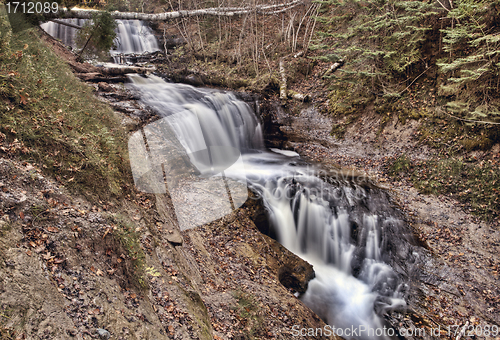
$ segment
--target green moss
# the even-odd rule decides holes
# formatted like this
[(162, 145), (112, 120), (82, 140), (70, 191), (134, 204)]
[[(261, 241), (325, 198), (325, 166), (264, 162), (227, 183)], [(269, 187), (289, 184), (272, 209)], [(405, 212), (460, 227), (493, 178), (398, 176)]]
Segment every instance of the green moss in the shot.
[(406, 156), (408, 155), (401, 155), (403, 156), (399, 156), (397, 159), (396, 158), (392, 164), (390, 164), (389, 170), (389, 174), (394, 175), (396, 175), (402, 172), (406, 172), (410, 169), (411, 165), (411, 160)]
[(489, 150), (492, 146), (493, 145), (493, 141), (486, 136), (482, 135), (480, 136), (476, 136), (472, 138), (468, 138), (461, 141), (460, 142), (465, 148), (468, 151), (481, 150), (486, 151), (484, 150)]
[(187, 299), (189, 309), (191, 313), (190, 315), (194, 316), (197, 324), (201, 329), (201, 338), (209, 340), (212, 339), (212, 330), (210, 317), (207, 309), (204, 302), (200, 295), (196, 292), (192, 290), (186, 291), (183, 287), (179, 285), (179, 288), (182, 289)]

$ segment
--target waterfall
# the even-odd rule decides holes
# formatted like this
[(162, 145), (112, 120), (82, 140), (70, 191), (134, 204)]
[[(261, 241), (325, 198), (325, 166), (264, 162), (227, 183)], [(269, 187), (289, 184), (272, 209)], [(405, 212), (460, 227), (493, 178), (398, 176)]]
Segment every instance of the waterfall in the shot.
[[(113, 56), (116, 62), (119, 60), (118, 55), (137, 54), (148, 52), (160, 51), (157, 40), (150, 27), (140, 20), (116, 20), (117, 26), (115, 30), (117, 35), (114, 42), (115, 48), (110, 51), (111, 56)], [(75, 40), (78, 29), (70, 27), (49, 21), (45, 23), (41, 24), (41, 28), (53, 37), (62, 41), (63, 44), (76, 48)], [(88, 21), (87, 19), (59, 19), (63, 21), (80, 26), (84, 26)]]
[[(76, 49), (76, 44), (75, 40), (78, 29), (64, 25), (58, 24), (51, 21), (41, 24), (40, 27), (46, 31), (50, 35), (56, 39), (58, 39), (65, 45)], [(68, 23), (82, 27), (87, 21), (87, 19), (58, 19)]]
[(115, 42), (116, 49), (112, 49), (110, 52), (113, 57), (120, 54), (140, 54), (146, 52), (152, 52), (160, 50), (157, 41), (157, 40), (149, 26), (138, 20), (116, 20), (117, 26), (116, 31), (117, 35)]
[[(156, 111), (169, 128), (168, 139), (174, 138), (181, 145), (199, 176), (220, 172), (228, 178), (247, 185), (262, 198), (278, 240), (287, 248), (313, 265), (317, 277), (309, 283), (308, 291), (300, 297), (306, 304), (329, 324), (341, 329), (354, 328), (366, 330), (353, 338), (359, 339), (386, 339), (391, 337), (385, 334), (377, 335), (385, 324), (381, 316), (384, 312), (404, 308), (406, 286), (401, 277), (389, 264), (395, 256), (407, 256), (410, 248), (403, 247), (410, 242), (404, 231), (403, 224), (389, 207), (386, 194), (360, 178), (348, 176), (341, 172), (332, 174), (304, 162), (296, 153), (265, 149), (259, 122), (248, 105), (236, 98), (234, 94), (176, 84), (169, 84), (157, 77), (145, 78), (134, 74), (131, 78), (133, 89), (139, 92), (143, 103)], [(214, 157), (211, 148), (218, 146), (237, 151), (236, 157), (231, 156), (232, 152)], [(149, 140), (148, 133), (138, 134), (136, 139), (142, 143), (143, 136)], [(178, 195), (170, 187), (168, 183), (171, 196)], [(184, 213), (176, 208), (177, 215)]]

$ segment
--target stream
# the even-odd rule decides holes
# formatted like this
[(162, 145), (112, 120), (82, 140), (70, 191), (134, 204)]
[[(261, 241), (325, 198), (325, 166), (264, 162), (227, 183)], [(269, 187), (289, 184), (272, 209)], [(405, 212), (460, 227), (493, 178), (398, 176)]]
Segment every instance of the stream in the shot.
[[(140, 94), (140, 100), (160, 117), (132, 135), (129, 141), (130, 160), (136, 186), (142, 191), (156, 193), (170, 193), (181, 230), (192, 228), (225, 216), (241, 206), (248, 199), (247, 188), (251, 189), (261, 200), (268, 214), (273, 236), (288, 249), (313, 265), (316, 275), (300, 299), (328, 324), (337, 328), (337, 334), (347, 339), (389, 339), (397, 337), (397, 333), (384, 318), (384, 313), (405, 310), (410, 280), (419, 256), (413, 245), (411, 233), (403, 221), (401, 213), (391, 204), (388, 194), (374, 185), (366, 178), (350, 175), (340, 169), (326, 171), (320, 166), (307, 163), (296, 153), (288, 150), (266, 149), (260, 120), (250, 106), (233, 93), (169, 83), (156, 76), (129, 75), (131, 89)], [(157, 50), (158, 46), (149, 28), (138, 21), (119, 22), (117, 48), (111, 55)], [(58, 24), (48, 23), (42, 28), (69, 45), (73, 44), (75, 32)]]
[[(141, 101), (155, 111), (161, 118), (133, 134), (129, 144), (130, 157), (136, 185), (142, 190), (149, 192), (164, 192), (162, 186), (165, 178), (182, 229), (192, 228), (219, 218), (225, 201), (226, 215), (244, 203), (243, 189), (247, 186), (262, 199), (277, 240), (290, 250), (314, 266), (316, 277), (310, 282), (307, 292), (299, 298), (329, 324), (341, 330), (358, 329), (356, 339), (388, 339), (397, 333), (386, 324), (382, 316), (385, 312), (404, 309), (408, 287), (402, 275), (394, 270), (390, 264), (408, 267), (419, 258), (412, 246), (408, 230), (388, 200), (387, 194), (369, 183), (366, 179), (348, 175), (342, 172), (325, 171), (302, 160), (298, 154), (290, 151), (265, 148), (260, 124), (252, 109), (232, 93), (169, 83), (155, 76), (130, 75), (132, 89), (140, 94)], [(209, 206), (217, 206), (216, 212), (209, 210)], [(197, 194), (202, 184), (205, 193)], [(195, 217), (200, 222), (192, 224)]]

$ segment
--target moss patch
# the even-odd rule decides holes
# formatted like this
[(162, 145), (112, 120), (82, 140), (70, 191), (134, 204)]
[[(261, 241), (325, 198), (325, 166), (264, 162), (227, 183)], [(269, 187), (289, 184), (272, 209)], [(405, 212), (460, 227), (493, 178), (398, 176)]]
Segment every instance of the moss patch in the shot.
[(249, 293), (239, 290), (233, 292), (233, 296), (237, 302), (236, 310), (238, 318), (245, 328), (247, 336), (246, 339), (258, 339), (261, 337), (258, 336), (262, 326), (262, 316), (261, 309), (258, 304), (255, 297)]

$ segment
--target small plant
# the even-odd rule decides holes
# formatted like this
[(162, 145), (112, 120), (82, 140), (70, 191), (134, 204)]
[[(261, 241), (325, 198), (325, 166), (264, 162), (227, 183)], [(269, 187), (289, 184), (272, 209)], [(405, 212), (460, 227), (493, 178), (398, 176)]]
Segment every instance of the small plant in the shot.
[(158, 271), (157, 269), (152, 266), (153, 267), (147, 267), (145, 270), (146, 274), (147, 274), (154, 277), (160, 277), (161, 275)]
[(255, 297), (248, 293), (238, 290), (233, 292), (233, 296), (237, 302), (237, 306), (234, 308), (237, 310), (240, 321), (245, 327), (248, 332), (248, 339), (259, 339), (258, 334), (262, 325), (263, 318), (261, 314), (261, 309), (258, 304), (255, 300)]
[(82, 48), (80, 55), (92, 56), (95, 55), (102, 57), (107, 56), (109, 51), (113, 47), (116, 36), (115, 28), (118, 26), (109, 12), (100, 12), (97, 14), (93, 14), (92, 19), (78, 32), (76, 41), (78, 46)]

